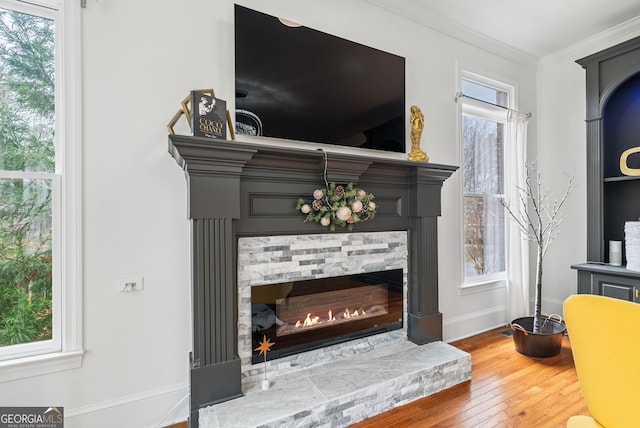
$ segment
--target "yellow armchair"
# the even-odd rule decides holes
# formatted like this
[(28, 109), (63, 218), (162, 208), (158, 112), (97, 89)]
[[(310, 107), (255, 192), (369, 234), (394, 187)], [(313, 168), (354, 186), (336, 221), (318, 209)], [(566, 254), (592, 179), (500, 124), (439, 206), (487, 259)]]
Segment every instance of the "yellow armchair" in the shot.
[(636, 428), (640, 426), (640, 413), (637, 409), (640, 392), (640, 371), (637, 367), (640, 363), (640, 304), (602, 296), (581, 294), (569, 296), (564, 303), (564, 315), (577, 373), (588, 408), (592, 416), (572, 416), (567, 423), (568, 428), (591, 427), (620, 428), (631, 427)]

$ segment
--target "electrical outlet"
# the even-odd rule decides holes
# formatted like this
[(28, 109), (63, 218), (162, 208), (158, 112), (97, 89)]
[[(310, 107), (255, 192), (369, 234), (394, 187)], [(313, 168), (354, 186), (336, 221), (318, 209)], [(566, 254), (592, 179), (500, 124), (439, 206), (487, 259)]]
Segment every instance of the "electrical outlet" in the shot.
[(140, 292), (144, 290), (143, 277), (129, 277), (127, 278), (121, 278), (118, 282), (118, 292)]

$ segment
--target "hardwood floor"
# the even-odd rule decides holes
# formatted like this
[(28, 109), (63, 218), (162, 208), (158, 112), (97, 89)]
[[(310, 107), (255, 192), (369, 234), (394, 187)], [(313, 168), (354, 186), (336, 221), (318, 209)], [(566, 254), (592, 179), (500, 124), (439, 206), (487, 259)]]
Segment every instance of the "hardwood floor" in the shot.
[(545, 359), (535, 359), (524, 356), (515, 351), (512, 338), (499, 334), (506, 329), (502, 328), (450, 343), (456, 347), (470, 353), (472, 357), (472, 380), (351, 426), (358, 428), (460, 427), (543, 428), (565, 427), (567, 419), (572, 415), (581, 414), (589, 415), (576, 375), (569, 340), (565, 337), (560, 355)]
[[(568, 417), (578, 414), (589, 415), (575, 372), (569, 340), (565, 338), (560, 356), (544, 359), (535, 359), (524, 356), (515, 351), (512, 338), (500, 334), (506, 328), (501, 328), (451, 343), (458, 348), (470, 353), (472, 357), (472, 380), (353, 425), (349, 428), (416, 428), (439, 427), (473, 428), (482, 427), (519, 428), (544, 428), (565, 427)], [(177, 428), (186, 428), (186, 424), (171, 426)]]

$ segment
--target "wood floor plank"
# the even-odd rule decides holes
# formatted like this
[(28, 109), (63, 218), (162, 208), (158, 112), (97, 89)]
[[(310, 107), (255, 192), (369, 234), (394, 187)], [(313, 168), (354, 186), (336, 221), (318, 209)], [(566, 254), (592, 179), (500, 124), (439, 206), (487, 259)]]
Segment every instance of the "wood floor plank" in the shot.
[(472, 377), (470, 381), (353, 425), (350, 428), (415, 428), (438, 427), (474, 428), (478, 427), (523, 428), (544, 428), (565, 427), (569, 417), (578, 414), (589, 414), (576, 375), (569, 340), (564, 338), (560, 355), (551, 358), (539, 359), (527, 357), (515, 351), (512, 338), (501, 335), (504, 327), (451, 343), (456, 347), (470, 353), (472, 358)]

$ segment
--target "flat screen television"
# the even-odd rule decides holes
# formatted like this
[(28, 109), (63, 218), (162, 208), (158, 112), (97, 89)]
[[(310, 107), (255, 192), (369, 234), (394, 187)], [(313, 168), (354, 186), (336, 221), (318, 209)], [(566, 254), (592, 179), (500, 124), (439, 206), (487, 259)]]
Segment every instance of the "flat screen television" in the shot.
[(404, 153), (406, 149), (405, 136), (405, 59), (402, 57), (236, 5), (235, 10), (235, 57), (236, 133), (283, 139), (392, 151)]

